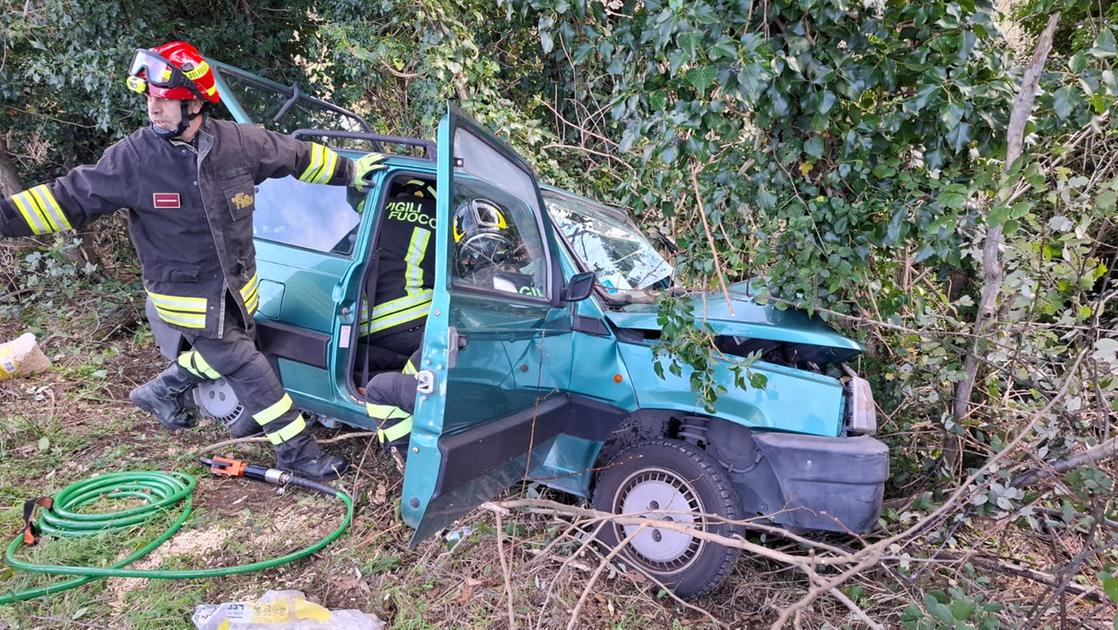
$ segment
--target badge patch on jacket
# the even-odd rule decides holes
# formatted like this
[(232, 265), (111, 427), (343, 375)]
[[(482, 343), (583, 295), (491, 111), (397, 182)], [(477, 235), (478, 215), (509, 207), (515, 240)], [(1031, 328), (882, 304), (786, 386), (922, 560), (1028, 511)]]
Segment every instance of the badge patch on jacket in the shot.
[(153, 193), (153, 207), (156, 209), (176, 209), (181, 208), (180, 193)]
[(239, 209), (242, 209), (253, 204), (254, 200), (253, 196), (242, 192), (240, 192), (233, 196), (230, 201), (233, 205)]

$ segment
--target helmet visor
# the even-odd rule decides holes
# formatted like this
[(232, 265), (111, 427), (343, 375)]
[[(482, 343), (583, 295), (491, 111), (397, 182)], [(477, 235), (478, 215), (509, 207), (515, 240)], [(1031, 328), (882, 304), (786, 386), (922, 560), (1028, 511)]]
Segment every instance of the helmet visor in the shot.
[(503, 214), (497, 206), (487, 200), (477, 199), (475, 207), (478, 227), (485, 229), (491, 229), (502, 230), (508, 227), (507, 223)]
[(137, 49), (129, 70), (129, 76), (141, 78), (151, 85), (162, 88), (191, 87), (186, 78), (178, 68), (172, 65), (163, 57), (149, 50)]

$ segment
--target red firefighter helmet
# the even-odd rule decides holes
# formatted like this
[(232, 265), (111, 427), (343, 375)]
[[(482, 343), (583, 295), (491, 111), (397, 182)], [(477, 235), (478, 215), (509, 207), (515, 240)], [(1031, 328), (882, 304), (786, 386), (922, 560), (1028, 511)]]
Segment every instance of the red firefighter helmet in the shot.
[(129, 71), (128, 88), (140, 93), (147, 93), (160, 98), (180, 100), (200, 99), (215, 104), (221, 102), (212, 69), (195, 47), (185, 42), (173, 41), (149, 50), (137, 49)]

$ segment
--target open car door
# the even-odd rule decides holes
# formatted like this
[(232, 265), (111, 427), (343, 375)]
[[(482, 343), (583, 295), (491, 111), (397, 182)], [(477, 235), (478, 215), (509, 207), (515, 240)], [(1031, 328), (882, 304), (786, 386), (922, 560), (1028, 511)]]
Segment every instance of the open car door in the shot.
[(560, 303), (560, 277), (549, 223), (545, 219), (541, 196), (532, 169), (507, 146), (451, 105), (438, 130), (436, 277), (418, 376), (420, 382), (403, 488), (402, 516), (415, 530), (413, 545), (529, 474), (567, 423), (570, 370), (571, 312)]

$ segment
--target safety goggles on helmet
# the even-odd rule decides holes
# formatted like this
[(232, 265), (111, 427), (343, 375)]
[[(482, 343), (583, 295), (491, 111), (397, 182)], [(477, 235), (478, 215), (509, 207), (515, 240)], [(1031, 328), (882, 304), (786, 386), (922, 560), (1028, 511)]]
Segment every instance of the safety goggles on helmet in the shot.
[[(192, 79), (185, 73), (166, 59), (153, 51), (138, 48), (130, 66), (127, 84), (130, 89), (141, 94), (146, 92), (148, 85), (166, 89), (184, 87), (201, 97), (197, 87)], [(191, 71), (191, 74), (201, 74), (207, 71), (207, 67), (200, 67)]]

